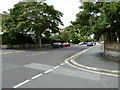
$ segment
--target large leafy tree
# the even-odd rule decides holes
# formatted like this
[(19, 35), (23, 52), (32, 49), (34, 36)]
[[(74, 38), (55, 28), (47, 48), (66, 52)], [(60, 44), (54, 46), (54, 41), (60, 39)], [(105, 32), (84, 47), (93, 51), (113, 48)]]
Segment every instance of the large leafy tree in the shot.
[(91, 36), (89, 35), (93, 32), (90, 31), (89, 18), (91, 17), (91, 13), (92, 11), (91, 10), (93, 9), (90, 9), (90, 6), (94, 5), (90, 2), (91, 3), (83, 3), (83, 6), (80, 6), (80, 9), (83, 9), (83, 11), (81, 11), (77, 14), (76, 15), (76, 20), (71, 22), (75, 29), (78, 30), (78, 34), (79, 33), (83, 36)]
[(78, 35), (78, 31), (77, 30), (73, 25), (70, 25), (64, 28), (64, 36), (66, 39), (66, 41), (70, 41), (73, 40), (71, 41), (77, 43), (78, 41), (79, 39), (80, 41), (80, 35)]
[(11, 9), (9, 9), (9, 13), (5, 13), (6, 15), (6, 16), (3, 20), (2, 27), (4, 32), (12, 32), (29, 33), (27, 32), (34, 34), (34, 35), (36, 38), (37, 42), (39, 46), (40, 48), (41, 46), (41, 36), (42, 38), (41, 34), (47, 30), (45, 29), (51, 29), (53, 34), (59, 30), (58, 26), (59, 24), (63, 25), (62, 21), (59, 19), (61, 18), (63, 14), (59, 11), (54, 9), (54, 7), (52, 5), (50, 6), (43, 2), (20, 2), (16, 4), (15, 4), (13, 8)]
[(80, 9), (84, 9), (83, 10), (79, 12), (76, 16), (77, 18), (76, 20), (72, 22), (72, 25), (77, 28), (79, 28), (76, 30), (79, 30), (82, 35), (89, 35), (93, 33), (97, 35), (104, 35), (104, 37), (105, 37), (107, 41), (114, 42), (116, 42), (118, 37), (120, 40), (120, 26), (119, 28), (120, 22), (120, 2), (98, 2), (94, 3), (90, 2), (84, 2), (82, 6), (80, 6)]

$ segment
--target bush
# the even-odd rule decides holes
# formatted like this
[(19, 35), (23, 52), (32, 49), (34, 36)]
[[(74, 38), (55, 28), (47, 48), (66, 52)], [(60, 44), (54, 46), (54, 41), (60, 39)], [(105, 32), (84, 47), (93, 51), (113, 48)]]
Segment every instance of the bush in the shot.
[(13, 45), (26, 44), (26, 43), (30, 44), (34, 44), (35, 43), (30, 36), (22, 34), (23, 33), (3, 33), (2, 36), (2, 44), (5, 45)]

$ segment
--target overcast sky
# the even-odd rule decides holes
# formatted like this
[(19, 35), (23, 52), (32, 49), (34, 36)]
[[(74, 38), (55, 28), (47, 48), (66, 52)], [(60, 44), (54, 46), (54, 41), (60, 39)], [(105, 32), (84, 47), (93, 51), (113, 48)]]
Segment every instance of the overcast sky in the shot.
[[(76, 14), (79, 12), (79, 8), (78, 8), (81, 4), (79, 1), (81, 0), (46, 0), (46, 3), (50, 5), (53, 5), (55, 8), (56, 9), (60, 11), (64, 14), (62, 18), (61, 18), (64, 24), (64, 26), (60, 26), (58, 27), (63, 28), (69, 25), (70, 25), (70, 21), (75, 20), (76, 16)], [(6, 11), (11, 8), (12, 8), (14, 4), (18, 3), (20, 0), (2, 0), (2, 2), (0, 4), (0, 13), (4, 12), (2, 11)]]

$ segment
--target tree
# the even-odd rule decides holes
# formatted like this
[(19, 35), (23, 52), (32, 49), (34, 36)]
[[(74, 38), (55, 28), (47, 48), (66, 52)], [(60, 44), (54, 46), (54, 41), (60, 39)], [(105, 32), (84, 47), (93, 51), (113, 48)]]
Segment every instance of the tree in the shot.
[[(13, 34), (7, 33), (3, 33), (2, 36), (2, 44), (5, 45), (3, 44), (8, 45), (15, 45), (26, 44), (26, 43), (30, 44), (34, 44), (35, 42), (33, 40), (29, 35), (25, 35), (21, 33), (13, 33), (15, 34), (11, 33)], [(11, 36), (12, 34), (12, 38)]]
[(69, 34), (65, 29), (64, 31), (61, 35), (62, 41), (68, 42), (69, 40)]
[(25, 33), (32, 32), (32, 35), (33, 33), (39, 46), (40, 48), (41, 46), (41, 36), (42, 38), (41, 34), (45, 31), (47, 30), (45, 29), (51, 29), (53, 34), (59, 30), (58, 26), (59, 24), (63, 25), (62, 21), (59, 19), (61, 18), (63, 14), (59, 11), (54, 9), (54, 7), (52, 5), (50, 6), (43, 2), (20, 2), (16, 4), (15, 4), (13, 8), (8, 10), (11, 12), (6, 14), (6, 18), (3, 19), (2, 27), (3, 27), (4, 32), (11, 32), (18, 33), (16, 32)]
[(118, 37), (120, 41), (120, 26), (119, 28), (120, 22), (120, 2), (98, 2), (94, 3), (90, 2), (84, 2), (82, 6), (80, 6), (80, 9), (84, 9), (83, 10), (79, 12), (76, 16), (77, 17), (75, 21), (72, 21), (72, 25), (78, 29), (76, 30), (79, 30), (82, 35), (86, 35), (88, 36), (93, 33), (97, 35), (99, 34), (100, 35), (104, 35), (104, 37), (105, 37), (107, 41), (114, 42), (118, 41), (117, 40)]
[(77, 43), (79, 39), (78, 33), (76, 28), (72, 25), (70, 25), (64, 28), (64, 33), (67, 40), (67, 41), (71, 41), (72, 39), (72, 42)]

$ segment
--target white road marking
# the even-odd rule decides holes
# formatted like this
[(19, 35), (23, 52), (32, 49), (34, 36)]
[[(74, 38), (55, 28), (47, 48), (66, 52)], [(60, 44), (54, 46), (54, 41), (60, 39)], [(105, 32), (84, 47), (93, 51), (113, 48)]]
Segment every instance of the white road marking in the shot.
[(20, 83), (17, 85), (13, 86), (13, 88), (17, 88), (21, 86), (30, 81), (31, 80), (25, 80), (24, 82)]
[(34, 79), (35, 79), (43, 75), (42, 73), (37, 75), (33, 77), (31, 78)]
[(58, 68), (59, 67), (61, 66), (59, 65), (57, 66), (55, 66), (54, 69)]
[(51, 69), (46, 71), (43, 73), (47, 73), (52, 71), (54, 69)]
[(62, 65), (66, 64), (64, 63), (60, 64)]
[(68, 63), (68, 60), (66, 60), (65, 63)]
[[(13, 88), (17, 88), (31, 81), (29, 80), (25, 80), (25, 81), (18, 84), (14, 86), (13, 87)], [(33, 80), (43, 75), (42, 73), (41, 73), (37, 75), (32, 77), (32, 81)], [(54, 67), (54, 69), (61, 67), (60, 66), (60, 65), (64, 65), (66, 63), (63, 63), (57, 66)], [(53, 69), (50, 69), (46, 71), (43, 73), (48, 73), (52, 71)]]
[[(66, 59), (65, 58), (65, 63), (66, 63), (71, 66), (85, 71), (96, 73), (107, 75), (120, 77), (119, 76), (119, 75), (112, 74), (108, 73), (101, 72), (89, 70), (90, 69), (99, 70), (99, 69), (93, 67), (89, 67), (89, 69), (85, 69), (80, 67), (78, 67), (74, 65), (73, 66), (70, 62), (69, 64), (69, 60), (72, 61), (74, 60), (74, 56), (75, 57), (78, 55), (80, 55), (84, 53), (90, 49), (94, 47), (89, 47), (89, 48), (78, 53)], [(111, 72), (115, 72), (119, 73), (119, 71), (112, 70), (114, 71)], [(77, 64), (79, 66), (78, 63), (74, 62), (74, 64)], [(86, 67), (86, 66), (85, 65), (85, 67)]]

